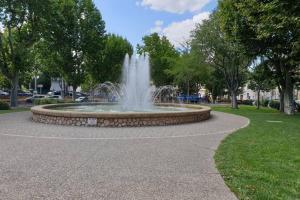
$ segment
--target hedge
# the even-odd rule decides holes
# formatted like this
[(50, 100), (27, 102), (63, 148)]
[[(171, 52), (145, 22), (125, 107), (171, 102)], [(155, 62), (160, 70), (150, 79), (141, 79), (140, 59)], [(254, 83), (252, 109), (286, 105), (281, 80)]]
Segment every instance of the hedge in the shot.
[(10, 109), (9, 104), (0, 100), (0, 110), (9, 110)]
[(249, 105), (253, 106), (254, 104), (253, 105), (254, 101), (252, 100), (244, 100), (240, 101), (240, 104), (245, 105)]
[(68, 103), (74, 103), (74, 101), (66, 99), (65, 100), (57, 99), (46, 98), (42, 98), (40, 99), (35, 99), (33, 103), (34, 105), (38, 105), (53, 104)]
[(275, 100), (269, 102), (269, 107), (279, 110), (280, 110), (280, 102), (278, 101), (273, 101)]

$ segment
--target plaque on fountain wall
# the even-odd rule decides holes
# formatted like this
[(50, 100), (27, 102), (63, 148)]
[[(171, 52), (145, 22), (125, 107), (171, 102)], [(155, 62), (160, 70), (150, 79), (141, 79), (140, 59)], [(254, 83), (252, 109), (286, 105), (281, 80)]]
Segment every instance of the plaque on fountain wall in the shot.
[(88, 125), (91, 126), (96, 126), (97, 124), (97, 118), (88, 118)]

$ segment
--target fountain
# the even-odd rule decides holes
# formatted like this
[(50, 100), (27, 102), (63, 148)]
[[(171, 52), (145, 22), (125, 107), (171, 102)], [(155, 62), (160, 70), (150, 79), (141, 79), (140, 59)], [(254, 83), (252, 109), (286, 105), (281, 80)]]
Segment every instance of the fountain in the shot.
[(123, 68), (123, 89), (124, 93), (121, 102), (123, 110), (132, 110), (141, 111), (150, 110), (152, 106), (151, 96), (150, 83), (150, 69), (149, 56), (146, 54), (137, 57), (133, 56), (130, 58), (128, 54), (125, 57)]
[(77, 104), (61, 104), (36, 106), (31, 109), (33, 116), (33, 121), (50, 124), (54, 124), (80, 126), (117, 127), (142, 126), (170, 125), (197, 122), (208, 119), (210, 115), (211, 108), (197, 105), (190, 105), (169, 103), (165, 104), (158, 103), (154, 103), (159, 96), (164, 92), (168, 92), (173, 96), (175, 89), (173, 86), (163, 86), (154, 91), (150, 84), (150, 64), (148, 54), (133, 56), (126, 55), (124, 61), (123, 67), (122, 84), (116, 85), (110, 82), (106, 82), (99, 85), (97, 90), (106, 89), (119, 100), (119, 103), (99, 103)]

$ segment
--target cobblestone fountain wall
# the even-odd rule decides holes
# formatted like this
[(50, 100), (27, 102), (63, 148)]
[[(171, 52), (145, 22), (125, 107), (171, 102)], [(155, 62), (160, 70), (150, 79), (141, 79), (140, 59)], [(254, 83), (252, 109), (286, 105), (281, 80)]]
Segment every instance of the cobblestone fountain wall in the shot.
[[(158, 113), (95, 113), (79, 112), (75, 112), (56, 110), (51, 110), (51, 108), (62, 105), (46, 105), (42, 106), (36, 106), (31, 109), (33, 115), (32, 116), (33, 121), (48, 124), (66, 125), (73, 126), (85, 126), (108, 127), (129, 127), (152, 126), (158, 126), (175, 125), (179, 124), (199, 122), (210, 118), (210, 108), (197, 105), (183, 105), (184, 107), (193, 108), (193, 110), (183, 111), (178, 112)], [(163, 106), (179, 106), (176, 104), (163, 104)]]

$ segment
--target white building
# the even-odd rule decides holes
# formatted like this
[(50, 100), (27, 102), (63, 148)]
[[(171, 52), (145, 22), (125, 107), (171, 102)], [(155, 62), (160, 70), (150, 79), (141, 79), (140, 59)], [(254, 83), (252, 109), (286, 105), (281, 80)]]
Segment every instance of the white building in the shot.
[[(243, 89), (243, 93), (238, 96), (238, 100), (256, 100), (257, 98), (257, 92), (254, 91), (248, 88), (248, 85), (246, 85)], [(279, 100), (280, 98), (280, 94), (278, 89), (276, 88), (268, 92), (265, 92), (261, 91), (260, 95), (260, 99), (263, 100)], [(296, 99), (300, 99), (300, 92), (297, 90), (295, 90), (295, 97)]]

